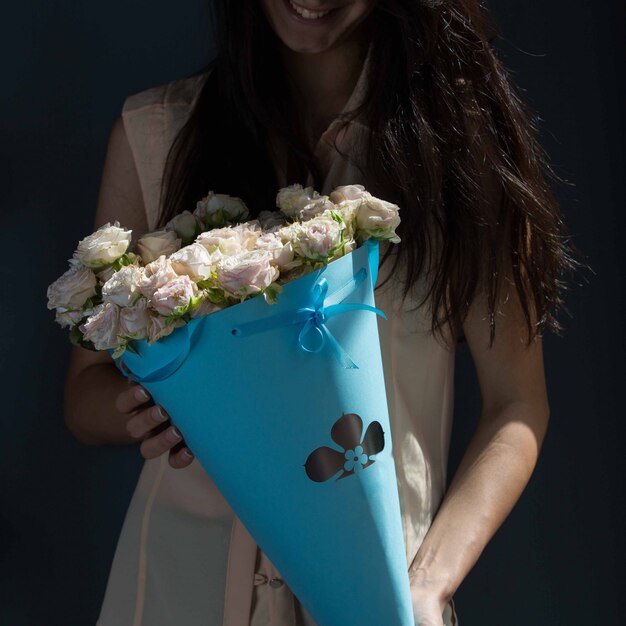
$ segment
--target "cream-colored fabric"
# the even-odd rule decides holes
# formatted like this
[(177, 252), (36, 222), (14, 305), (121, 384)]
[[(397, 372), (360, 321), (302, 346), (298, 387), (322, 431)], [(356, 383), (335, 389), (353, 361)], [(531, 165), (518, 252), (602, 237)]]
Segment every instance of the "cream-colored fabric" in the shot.
[[(98, 626), (275, 626), (316, 626), (312, 619), (293, 595), (265, 554), (260, 550), (197, 461), (184, 470), (173, 470), (164, 457), (145, 462), (125, 519), (110, 574)], [(376, 293), (377, 305), (386, 312), (388, 320), (378, 320), (407, 557), (409, 568), (435, 514), (445, 492), (447, 459), (452, 424), (455, 350), (442, 346), (430, 331), (428, 309), (412, 310), (420, 293), (403, 303), (400, 296), (398, 280), (394, 277)], [(139, 173), (150, 229), (156, 224), (159, 208), (159, 190), (167, 149), (190, 112), (206, 75), (171, 82), (128, 97), (123, 108), (123, 119)], [(338, 124), (331, 124), (318, 143), (316, 155), (327, 173), (321, 193), (329, 193), (336, 185), (356, 183), (366, 184), (357, 168), (334, 150), (331, 143), (336, 137), (340, 147), (356, 146), (362, 126), (357, 122), (337, 136)], [(285, 150), (274, 140), (276, 170), (280, 186), (296, 182), (285, 179)], [(362, 96), (367, 79), (368, 57), (354, 91), (344, 110), (353, 108)], [(445, 607), (445, 626), (458, 626), (452, 601)], [(378, 285), (386, 278), (389, 266), (382, 265)], [(236, 194), (236, 190), (214, 189), (219, 192)], [(276, 518), (276, 529), (280, 532), (281, 520)]]

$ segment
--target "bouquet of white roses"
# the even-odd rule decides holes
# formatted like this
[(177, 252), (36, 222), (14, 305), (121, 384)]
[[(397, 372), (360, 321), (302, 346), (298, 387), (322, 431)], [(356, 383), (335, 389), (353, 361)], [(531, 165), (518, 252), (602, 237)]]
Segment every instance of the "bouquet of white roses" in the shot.
[(57, 322), (70, 328), (72, 342), (96, 350), (108, 350), (121, 372), (147, 388), (154, 402), (164, 407), (198, 460), (230, 504), (240, 520), (320, 626), (337, 626), (358, 618), (363, 626), (413, 626), (414, 622), (385, 387), (377, 323), (383, 312), (375, 307), (374, 288), (377, 279), (380, 239), (398, 243), (399, 208), (375, 197), (358, 185), (337, 187), (328, 197), (294, 184), (277, 192), (278, 211), (263, 212), (253, 220), (241, 199), (210, 193), (197, 204), (196, 211), (180, 213), (161, 230), (142, 236), (131, 252), (131, 231), (110, 223), (81, 241), (70, 262), (70, 269), (48, 289), (48, 307), (56, 310)]
[(369, 238), (399, 241), (395, 231), (400, 221), (398, 206), (374, 197), (360, 185), (338, 187), (328, 196), (323, 196), (311, 188), (295, 184), (278, 191), (276, 203), (279, 211), (263, 211), (257, 219), (246, 221), (250, 213), (241, 199), (211, 192), (198, 203), (194, 212), (185, 211), (174, 218), (163, 229), (143, 235), (138, 241), (134, 252), (130, 251), (131, 233), (117, 222), (105, 225), (81, 241), (69, 262), (71, 268), (48, 288), (48, 309), (56, 309), (56, 322), (69, 329), (72, 343), (94, 350), (113, 350), (113, 357), (120, 357), (126, 349), (132, 350), (132, 341), (146, 339), (151, 344), (192, 319), (262, 294), (268, 303), (274, 303), (284, 284), (348, 253)]

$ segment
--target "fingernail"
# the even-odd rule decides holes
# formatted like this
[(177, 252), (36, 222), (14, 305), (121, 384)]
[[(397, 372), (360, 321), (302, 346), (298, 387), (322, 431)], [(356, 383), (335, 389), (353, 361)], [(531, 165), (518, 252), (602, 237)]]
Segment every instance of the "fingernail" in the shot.
[(168, 441), (172, 443), (179, 441), (181, 439), (181, 435), (179, 431), (174, 427), (173, 427), (167, 431), (165, 436)]
[(153, 408), (151, 413), (154, 420), (159, 423), (163, 422), (167, 420), (167, 416), (159, 405), (155, 405)]
[(143, 387), (139, 386), (135, 389), (134, 395), (135, 397), (138, 401), (146, 401), (150, 399), (150, 395), (148, 393)]
[(184, 448), (182, 451), (182, 455), (185, 459), (190, 460), (192, 460), (194, 457), (193, 453), (187, 448)]

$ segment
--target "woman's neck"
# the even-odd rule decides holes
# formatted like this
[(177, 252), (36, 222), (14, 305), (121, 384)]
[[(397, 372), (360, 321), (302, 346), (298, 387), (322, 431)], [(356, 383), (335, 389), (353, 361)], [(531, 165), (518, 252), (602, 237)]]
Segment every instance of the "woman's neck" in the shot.
[(367, 42), (355, 37), (338, 46), (318, 54), (297, 53), (281, 45), (281, 54), (285, 68), (294, 86), (291, 96), (305, 128), (309, 135), (307, 139), (313, 146), (335, 116), (342, 111), (351, 96), (361, 72), (367, 49)]

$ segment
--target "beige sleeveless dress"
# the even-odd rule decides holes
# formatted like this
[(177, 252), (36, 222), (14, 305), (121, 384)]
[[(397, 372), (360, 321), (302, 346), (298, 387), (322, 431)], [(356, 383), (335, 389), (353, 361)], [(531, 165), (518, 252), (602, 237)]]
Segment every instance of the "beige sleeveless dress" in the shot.
[[(144, 463), (118, 542), (97, 626), (315, 626), (315, 622), (300, 604), (266, 555), (261, 551), (197, 461), (182, 470), (172, 469), (164, 456)], [(379, 320), (379, 325), (407, 559), (409, 568), (444, 496), (453, 407), (455, 351), (440, 344), (429, 330), (429, 316), (425, 309), (410, 311), (413, 299), (401, 304), (397, 281), (392, 280), (377, 293), (377, 305), (386, 312), (388, 320)], [(150, 230), (156, 226), (160, 184), (167, 150), (189, 114), (206, 74), (164, 84), (127, 97), (121, 112), (140, 178)], [(328, 194), (335, 186), (362, 182), (358, 171), (330, 146), (338, 128), (331, 123), (317, 145), (317, 154), (328, 174), (320, 193)], [(354, 108), (363, 94), (368, 64), (367, 58), (362, 73), (345, 110)], [(281, 186), (301, 181), (286, 181), (284, 152), (277, 145), (275, 165)], [(358, 137), (359, 124), (355, 122), (338, 140), (341, 147)], [(444, 625), (458, 626), (453, 600), (445, 606)], [(236, 190), (217, 189), (213, 191), (236, 195)], [(383, 265), (378, 283), (388, 275)], [(276, 517), (276, 531), (281, 531), (281, 519)]]

